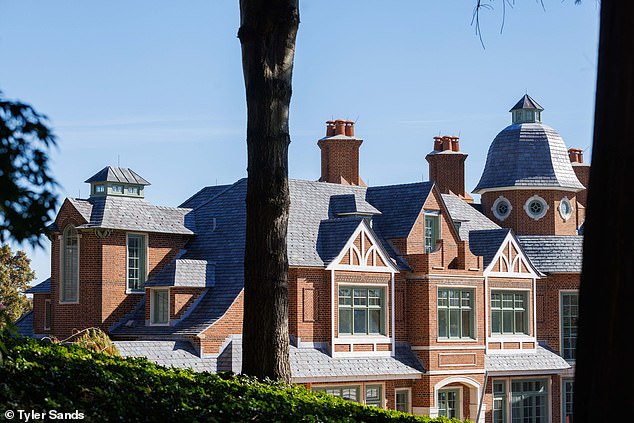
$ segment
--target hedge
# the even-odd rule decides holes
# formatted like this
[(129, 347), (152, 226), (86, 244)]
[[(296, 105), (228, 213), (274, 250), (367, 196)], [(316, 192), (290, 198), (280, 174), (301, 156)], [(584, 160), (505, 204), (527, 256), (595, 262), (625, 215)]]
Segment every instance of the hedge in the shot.
[(0, 337), (0, 343), (4, 342), (8, 353), (0, 367), (0, 408), (0, 419), (4, 419), (5, 410), (41, 410), (69, 413), (77, 411), (85, 416), (84, 421), (135, 422), (177, 421), (182, 422), (376, 422), (384, 421), (405, 422), (460, 422), (454, 419), (415, 416), (394, 411), (364, 406), (320, 393), (313, 393), (303, 387), (273, 382), (261, 382), (247, 377), (162, 367), (142, 358), (122, 358), (94, 352), (75, 345), (65, 345), (17, 337)]

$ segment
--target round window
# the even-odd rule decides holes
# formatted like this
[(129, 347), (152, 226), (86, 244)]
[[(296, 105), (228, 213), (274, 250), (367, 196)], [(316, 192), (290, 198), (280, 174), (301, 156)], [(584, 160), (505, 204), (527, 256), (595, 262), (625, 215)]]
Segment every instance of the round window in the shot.
[(544, 217), (549, 207), (544, 199), (536, 195), (534, 195), (527, 200), (524, 206), (525, 211), (529, 216), (535, 220), (537, 220)]
[(495, 201), (491, 209), (491, 210), (496, 218), (501, 221), (505, 220), (511, 213), (512, 207), (508, 199), (500, 195)]
[(567, 221), (572, 215), (573, 210), (572, 205), (570, 201), (567, 197), (565, 197), (560, 200), (559, 207), (559, 211), (560, 215), (564, 221)]

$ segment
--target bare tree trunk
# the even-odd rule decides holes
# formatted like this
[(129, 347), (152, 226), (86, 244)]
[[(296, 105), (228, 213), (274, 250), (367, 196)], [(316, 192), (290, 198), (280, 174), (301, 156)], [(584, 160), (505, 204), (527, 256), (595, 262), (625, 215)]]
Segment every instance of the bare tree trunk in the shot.
[(627, 1), (603, 0), (601, 4), (600, 32), (594, 134), (584, 245), (584, 258), (580, 294), (580, 313), (574, 397), (574, 423), (629, 420), (634, 414), (634, 366), (632, 360), (631, 338), (634, 325), (633, 301), (634, 297), (634, 246), (632, 196), (634, 192), (634, 63), (634, 3)]
[(260, 377), (290, 381), (288, 318), (288, 264), (286, 240), (290, 199), (288, 184), (288, 148), (290, 141), (288, 122), (295, 43), (299, 22), (298, 0), (240, 0), (241, 24), (238, 34), (242, 47), (242, 57), (248, 112), (247, 125), (248, 169), (246, 241), (244, 267), (245, 272), (242, 373)]

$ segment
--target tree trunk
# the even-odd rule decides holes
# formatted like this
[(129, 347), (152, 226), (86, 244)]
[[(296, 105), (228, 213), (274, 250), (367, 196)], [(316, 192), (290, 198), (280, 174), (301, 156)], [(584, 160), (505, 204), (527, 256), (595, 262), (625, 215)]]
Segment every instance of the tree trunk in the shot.
[(247, 120), (248, 180), (246, 202), (246, 239), (244, 268), (243, 373), (257, 377), (290, 381), (288, 318), (288, 264), (286, 240), (290, 198), (288, 184), (288, 148), (290, 141), (288, 122), (295, 43), (299, 22), (298, 0), (240, 0), (241, 24), (238, 34), (241, 44), (248, 114)]
[(588, 195), (588, 205), (585, 227), (584, 258), (580, 292), (580, 315), (577, 347), (574, 401), (574, 423), (629, 420), (634, 413), (634, 393), (631, 339), (634, 325), (634, 315), (631, 307), (634, 296), (634, 235), (631, 230), (633, 213), (631, 205), (634, 180), (634, 40), (634, 3), (627, 1), (603, 0), (601, 4), (600, 32), (593, 147)]

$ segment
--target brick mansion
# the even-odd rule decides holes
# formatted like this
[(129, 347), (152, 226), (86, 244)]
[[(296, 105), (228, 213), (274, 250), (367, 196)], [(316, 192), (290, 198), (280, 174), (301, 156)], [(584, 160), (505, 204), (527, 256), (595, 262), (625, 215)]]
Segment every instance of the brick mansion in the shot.
[[(433, 416), (444, 416), (490, 423), (565, 423), (571, 421), (584, 218), (590, 165), (584, 163), (582, 150), (567, 147), (558, 132), (542, 122), (543, 108), (527, 94), (510, 110), (512, 123), (500, 131), (491, 144), (479, 182), (471, 192), (480, 196), (477, 205), (465, 186), (465, 154), (457, 137), (439, 136), (429, 141), (429, 181), (383, 186), (366, 186), (358, 171), (362, 139), (355, 135), (355, 123), (343, 120), (327, 121), (326, 135), (317, 142), (321, 152), (321, 175), (318, 180), (289, 180), (291, 201), (287, 242), (289, 265), (289, 323), (292, 382), (368, 405)], [(65, 338), (84, 328), (99, 327), (108, 333), (124, 356), (144, 356), (160, 364), (212, 372), (241, 371), (246, 178), (229, 185), (203, 187), (177, 207), (154, 205), (143, 198), (149, 182), (130, 168), (106, 167), (85, 181), (91, 186), (89, 199), (66, 198), (50, 228), (51, 252), (51, 277), (27, 291), (33, 295), (33, 310), (21, 318), (17, 325), (27, 336)]]

